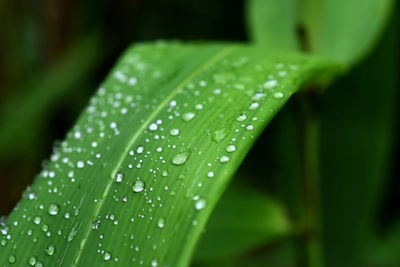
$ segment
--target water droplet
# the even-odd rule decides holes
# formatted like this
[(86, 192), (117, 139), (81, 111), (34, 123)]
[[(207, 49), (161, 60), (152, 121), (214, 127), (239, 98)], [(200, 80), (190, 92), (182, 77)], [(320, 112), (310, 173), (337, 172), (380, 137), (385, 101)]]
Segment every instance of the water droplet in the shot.
[(259, 107), (259, 103), (255, 102), (254, 102), (250, 104), (249, 108), (250, 110), (254, 110), (258, 108)]
[(28, 261), (28, 264), (32, 266), (34, 266), (36, 264), (37, 260), (35, 256), (31, 256)]
[(225, 139), (229, 132), (228, 131), (226, 128), (224, 128), (214, 131), (213, 135), (212, 136), (213, 141), (218, 142), (216, 143), (220, 142)]
[(282, 99), (284, 96), (285, 95), (281, 92), (276, 92), (273, 94), (273, 98), (276, 99)]
[(38, 267), (44, 267), (44, 264), (43, 263), (38, 261), (39, 262), (35, 262), (37, 263), (33, 266)]
[(149, 126), (149, 130), (152, 131), (156, 131), (158, 127), (159, 126), (155, 123), (151, 123)]
[(195, 203), (195, 209), (197, 210), (201, 210), (205, 208), (206, 206), (206, 200), (204, 199), (198, 199)]
[(139, 155), (140, 154), (144, 152), (144, 147), (142, 146), (138, 146), (136, 151)]
[(263, 98), (264, 96), (265, 98), (265, 93), (261, 92), (258, 92), (254, 94), (252, 98), (252, 99), (257, 101)]
[(196, 115), (195, 113), (191, 112), (186, 112), (188, 113), (184, 113), (182, 116), (182, 119), (186, 122), (191, 121)]
[(33, 221), (35, 224), (40, 224), (41, 222), (41, 217), (40, 216), (36, 216)]
[(278, 85), (278, 82), (275, 80), (267, 80), (269, 81), (265, 82), (263, 86), (264, 86), (264, 88), (268, 89), (272, 89)]
[(189, 153), (187, 152), (182, 152), (184, 153), (180, 153), (176, 155), (172, 158), (172, 163), (175, 165), (181, 165), (185, 164), (189, 156)]
[(166, 220), (164, 218), (160, 218), (157, 222), (157, 227), (162, 228), (166, 227), (165, 226)]
[(55, 216), (53, 215), (57, 215), (59, 212), (60, 208), (58, 204), (53, 203), (51, 204), (50, 205), (48, 211), (49, 214)]
[(238, 114), (240, 115), (235, 119), (239, 122), (243, 122), (242, 121), (246, 120), (247, 116), (243, 113), (242, 114)]
[(158, 261), (155, 259), (154, 258), (151, 262), (151, 267), (158, 267)]
[(16, 256), (12, 254), (10, 254), (8, 259), (9, 263), (14, 264), (16, 261)]
[(51, 244), (45, 249), (46, 254), (50, 256), (52, 256), (54, 254), (55, 250), (55, 245)]
[(213, 171), (209, 171), (207, 174), (208, 177), (210, 178), (214, 177), (214, 172)]
[(93, 220), (92, 223), (92, 229), (96, 230), (97, 229), (99, 228), (101, 223), (100, 220)]
[(115, 175), (115, 179), (117, 183), (118, 183), (122, 182), (124, 175), (122, 172), (117, 172)]
[(219, 160), (221, 163), (225, 163), (229, 161), (230, 161), (230, 157), (225, 155), (219, 158), (221, 159)]
[(106, 251), (103, 256), (103, 259), (106, 261), (110, 260), (112, 256), (111, 253)]
[(85, 165), (83, 161), (78, 161), (77, 164), (77, 168), (84, 168), (84, 164)]
[(230, 152), (235, 152), (236, 150), (236, 146), (232, 144), (230, 145), (228, 145), (226, 149), (227, 152), (232, 153)]
[(143, 191), (145, 187), (145, 183), (141, 180), (136, 180), (133, 185), (132, 188), (133, 192), (138, 193)]
[(173, 128), (175, 129), (171, 129), (170, 131), (170, 135), (175, 136), (179, 135), (180, 132), (179, 129)]
[(251, 131), (254, 129), (254, 126), (250, 124), (246, 126), (246, 130)]

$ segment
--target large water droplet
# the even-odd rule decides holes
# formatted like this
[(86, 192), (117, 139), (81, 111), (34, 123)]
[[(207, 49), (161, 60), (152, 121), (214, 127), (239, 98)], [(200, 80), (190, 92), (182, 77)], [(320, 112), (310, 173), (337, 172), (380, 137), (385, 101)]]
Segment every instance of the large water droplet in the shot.
[(58, 204), (53, 203), (51, 204), (50, 205), (48, 211), (49, 214), (55, 216), (53, 215), (57, 215), (59, 212), (60, 208)]
[(189, 152), (183, 152), (178, 154), (173, 157), (171, 162), (175, 165), (181, 165), (185, 164), (189, 156)]
[(133, 185), (132, 188), (133, 192), (138, 193), (143, 191), (145, 187), (145, 183), (141, 180), (136, 180)]

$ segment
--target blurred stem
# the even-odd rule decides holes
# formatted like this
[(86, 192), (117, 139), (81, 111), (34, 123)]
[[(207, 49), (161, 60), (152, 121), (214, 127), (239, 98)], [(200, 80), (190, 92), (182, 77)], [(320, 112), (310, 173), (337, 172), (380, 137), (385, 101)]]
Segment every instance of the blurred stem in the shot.
[(322, 267), (323, 263), (321, 233), (320, 194), (319, 173), (319, 116), (320, 92), (319, 88), (311, 88), (302, 95), (301, 103), (302, 107), (301, 134), (301, 162), (302, 166), (303, 204), (303, 216), (301, 225), (303, 225), (304, 229), (303, 235), (300, 240), (300, 245), (301, 259), (300, 266), (307, 267)]

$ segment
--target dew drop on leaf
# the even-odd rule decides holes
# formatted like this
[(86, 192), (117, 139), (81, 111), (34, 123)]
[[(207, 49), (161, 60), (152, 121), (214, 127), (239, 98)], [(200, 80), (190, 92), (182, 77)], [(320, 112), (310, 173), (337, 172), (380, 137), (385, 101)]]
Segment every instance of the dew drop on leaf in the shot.
[(227, 152), (231, 153), (236, 151), (236, 146), (232, 144), (231, 144), (227, 146), (226, 149)]
[(209, 171), (207, 174), (208, 177), (210, 178), (214, 177), (214, 172), (213, 171)]
[(136, 193), (142, 192), (143, 191), (145, 187), (145, 183), (141, 180), (136, 180), (133, 185), (132, 187), (132, 191)]
[(198, 199), (195, 203), (195, 209), (197, 210), (201, 210), (205, 208), (206, 206), (206, 200), (204, 199)]
[(55, 245), (51, 244), (45, 249), (46, 254), (50, 256), (52, 256), (54, 254), (55, 250)]
[(105, 252), (103, 256), (103, 260), (107, 261), (111, 259), (112, 256), (110, 252)]
[(166, 220), (164, 218), (160, 218), (157, 222), (157, 227), (160, 228), (164, 228), (165, 226)]
[(122, 172), (117, 172), (115, 175), (115, 179), (117, 183), (118, 183), (122, 182), (124, 175)]
[(175, 136), (179, 135), (180, 132), (179, 129), (173, 128), (175, 129), (171, 129), (170, 131), (170, 135)]
[(187, 112), (186, 114), (185, 112), (182, 116), (183, 121), (187, 122), (192, 120), (196, 115), (195, 113), (191, 112)]
[(41, 222), (41, 217), (40, 216), (36, 216), (33, 221), (35, 225), (36, 224), (40, 224)]
[(16, 261), (16, 256), (12, 254), (8, 256), (10, 257), (8, 259), (9, 263), (14, 264)]
[(172, 163), (175, 165), (179, 165), (177, 166), (185, 164), (189, 156), (189, 153), (187, 152), (182, 152), (184, 153), (180, 153), (176, 155), (172, 158)]
[(48, 211), (49, 214), (55, 216), (53, 215), (57, 215), (58, 214), (60, 209), (58, 204), (53, 203), (51, 204), (50, 205)]
[(239, 122), (243, 122), (242, 121), (246, 120), (247, 116), (243, 113), (242, 114), (238, 114), (240, 115), (235, 119)]
[(284, 96), (285, 95), (281, 92), (277, 92), (273, 93), (273, 98), (276, 99), (282, 99)]
[(219, 161), (222, 163), (226, 163), (226, 162), (230, 161), (230, 157), (225, 155), (223, 156), (221, 156)]
[(214, 132), (212, 136), (213, 141), (218, 142), (216, 143), (220, 142), (225, 139), (228, 134), (228, 130), (225, 128), (220, 129), (215, 131)]

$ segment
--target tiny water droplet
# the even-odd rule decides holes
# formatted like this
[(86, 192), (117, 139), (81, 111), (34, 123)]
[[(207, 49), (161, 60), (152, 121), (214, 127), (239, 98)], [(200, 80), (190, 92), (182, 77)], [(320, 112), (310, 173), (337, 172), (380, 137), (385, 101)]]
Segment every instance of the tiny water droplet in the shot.
[(182, 152), (184, 153), (180, 153), (174, 156), (171, 161), (174, 165), (181, 165), (185, 164), (189, 156), (189, 152)]
[(205, 208), (206, 206), (206, 200), (204, 199), (198, 199), (195, 203), (195, 209), (197, 210), (201, 210)]
[(213, 171), (209, 171), (207, 174), (208, 177), (210, 178), (214, 177), (214, 172)]
[(106, 261), (110, 260), (112, 256), (110, 252), (105, 252), (103, 256), (103, 259)]
[(124, 175), (122, 172), (117, 172), (115, 175), (115, 179), (117, 183), (118, 183), (122, 182)]
[(40, 216), (36, 216), (33, 221), (35, 224), (40, 224), (41, 222), (41, 217)]
[(254, 110), (258, 108), (259, 107), (259, 103), (258, 102), (254, 102), (250, 104), (249, 108), (250, 110)]
[(8, 259), (9, 263), (14, 264), (16, 261), (16, 256), (12, 254), (10, 254)]
[(225, 163), (229, 161), (230, 161), (230, 157), (225, 155), (219, 158), (221, 159), (219, 160), (221, 163)]
[(100, 220), (93, 220), (92, 223), (92, 229), (96, 230), (97, 229), (99, 228), (101, 223)]
[(195, 113), (191, 112), (187, 112), (186, 114), (185, 112), (182, 116), (183, 121), (187, 122), (192, 120), (196, 115)]
[(35, 265), (37, 261), (35, 256), (31, 256), (28, 261), (28, 264), (32, 266), (34, 266)]
[(158, 267), (158, 261), (155, 259), (151, 261), (151, 267)]
[(284, 96), (285, 95), (281, 92), (276, 92), (273, 94), (273, 98), (276, 99), (282, 99)]
[(160, 218), (157, 222), (157, 227), (160, 228), (164, 228), (165, 226), (166, 220), (164, 218)]
[(239, 122), (243, 122), (242, 121), (246, 120), (247, 116), (243, 113), (242, 114), (238, 114), (240, 115), (235, 119)]
[(236, 150), (236, 146), (232, 144), (231, 144), (227, 146), (226, 151), (230, 153), (237, 151)]
[(142, 146), (138, 146), (136, 152), (139, 154), (143, 153), (144, 149), (144, 147)]
[(55, 250), (55, 245), (51, 244), (45, 249), (46, 254), (50, 256), (52, 256), (54, 254)]
[(170, 135), (175, 136), (179, 135), (180, 132), (179, 129), (173, 128), (175, 129), (171, 129), (170, 131)]
[(51, 204), (50, 205), (48, 211), (49, 214), (55, 216), (53, 215), (57, 215), (59, 212), (60, 208), (58, 204), (53, 203)]
[(149, 126), (149, 130), (152, 131), (156, 131), (158, 127), (159, 126), (155, 123), (151, 123)]
[(224, 128), (214, 131), (213, 135), (212, 136), (213, 141), (218, 142), (216, 143), (220, 142), (226, 138), (229, 132), (228, 131), (226, 128)]
[(133, 192), (138, 193), (143, 191), (145, 187), (145, 183), (141, 180), (136, 180), (133, 185), (132, 188)]
[(272, 89), (278, 85), (278, 82), (275, 80), (267, 80), (269, 81), (265, 82), (263, 86), (264, 86), (264, 88), (268, 89)]

